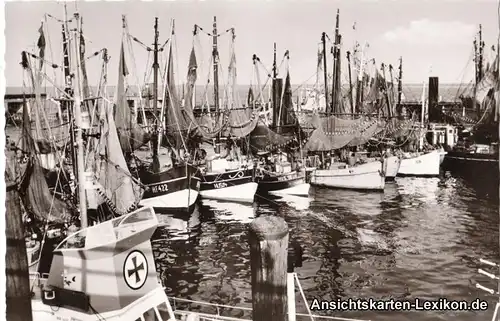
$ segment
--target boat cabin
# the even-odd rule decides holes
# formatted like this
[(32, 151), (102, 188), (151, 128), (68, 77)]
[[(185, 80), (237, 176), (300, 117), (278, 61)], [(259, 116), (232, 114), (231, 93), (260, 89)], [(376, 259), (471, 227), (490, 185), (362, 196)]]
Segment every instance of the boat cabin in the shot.
[(458, 130), (455, 126), (447, 124), (430, 124), (427, 134), (427, 138), (430, 143), (435, 146), (438, 145), (444, 146), (448, 146), (449, 148), (453, 148), (456, 144), (458, 140)]
[(53, 253), (52, 263), (48, 276), (35, 283), (38, 290), (32, 303), (34, 314), (54, 315), (54, 320), (94, 320), (97, 314), (107, 320), (168, 320), (161, 316), (160, 310), (170, 312), (172, 311), (165, 293), (157, 275), (150, 239), (159, 223), (153, 208), (143, 207), (129, 214), (81, 230), (69, 236), (57, 246)]

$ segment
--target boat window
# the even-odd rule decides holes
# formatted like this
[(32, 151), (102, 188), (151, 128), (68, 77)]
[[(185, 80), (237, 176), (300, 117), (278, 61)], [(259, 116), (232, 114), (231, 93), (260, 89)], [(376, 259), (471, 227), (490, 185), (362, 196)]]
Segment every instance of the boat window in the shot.
[(168, 311), (168, 310), (166, 302), (163, 302), (157, 306), (157, 308), (160, 312), (164, 311)]
[(154, 308), (151, 308), (143, 314), (144, 320), (147, 321), (161, 321), (157, 316)]

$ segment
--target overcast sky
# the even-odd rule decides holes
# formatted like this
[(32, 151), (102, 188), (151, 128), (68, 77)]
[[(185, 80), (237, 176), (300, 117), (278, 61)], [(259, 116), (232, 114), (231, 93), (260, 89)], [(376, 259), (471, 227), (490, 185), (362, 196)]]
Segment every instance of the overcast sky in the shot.
[[(217, 16), (219, 32), (234, 27), (236, 31), (236, 54), (238, 66), (238, 83), (249, 84), (252, 78), (252, 54), (257, 54), (266, 65), (272, 64), (273, 41), (278, 43), (278, 57), (282, 57), (285, 50), (290, 50), (290, 69), (293, 84), (315, 80), (317, 49), (323, 30), (333, 38), (336, 9), (340, 9), (340, 25), (343, 36), (343, 58), (356, 41), (370, 44), (366, 54), (377, 61), (397, 66), (399, 56), (403, 56), (404, 68), (404, 82), (409, 83), (421, 83), (430, 75), (439, 76), (441, 83), (470, 82), (473, 74), (471, 59), (473, 38), (478, 29), (478, 25), (482, 23), (486, 53), (491, 55), (491, 45), (496, 45), (498, 32), (497, 1), (491, 0), (477, 0), (449, 1), (397, 0), (359, 1), (355, 0), (291, 1), (218, 1), (210, 0), (202, 2), (184, 1), (122, 1), (68, 2), (67, 7), (70, 14), (77, 10), (83, 18), (83, 30), (88, 40), (87, 53), (107, 47), (111, 57), (109, 68), (109, 84), (115, 84), (117, 79), (119, 52), (122, 28), (121, 15), (127, 16), (130, 33), (148, 45), (152, 43), (154, 17), (159, 16), (160, 43), (169, 38), (171, 19), (175, 19), (178, 65), (178, 74), (181, 81), (185, 81), (189, 55), (193, 42), (192, 30), (194, 23), (211, 32), (213, 16)], [(18, 86), (22, 84), (23, 74), (19, 63), (22, 49), (33, 51), (41, 21), (45, 21), (48, 32), (46, 58), (61, 64), (61, 39), (60, 23), (44, 14), (49, 14), (57, 18), (63, 18), (63, 7), (61, 3), (48, 1), (30, 2), (15, 1), (5, 4), (6, 68), (7, 86)], [(148, 53), (139, 45), (134, 45), (133, 49), (138, 77), (143, 80)], [(99, 59), (93, 58), (87, 62), (91, 83), (97, 83), (101, 65)], [(227, 63), (229, 34), (220, 38), (221, 61)], [(210, 55), (210, 38), (202, 33), (200, 37), (205, 56)]]

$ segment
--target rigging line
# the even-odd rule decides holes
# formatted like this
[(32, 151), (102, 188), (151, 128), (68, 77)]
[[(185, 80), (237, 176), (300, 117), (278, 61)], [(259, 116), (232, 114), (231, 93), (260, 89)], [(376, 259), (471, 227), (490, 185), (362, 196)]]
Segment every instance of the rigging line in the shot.
[(463, 81), (464, 80), (466, 75), (466, 71), (469, 67), (474, 56), (475, 52), (474, 48), (472, 46), (471, 51), (471, 52), (466, 65), (459, 75), (459, 78), (461, 75), (460, 84), (455, 95), (457, 98), (459, 95), (460, 91), (462, 91), (462, 95), (465, 90), (466, 90), (468, 86), (463, 90), (461, 90)]
[(65, 21), (54, 16), (48, 13), (45, 13), (44, 16), (51, 18), (58, 22), (63, 24), (64, 23), (69, 23), (73, 22), (73, 19), (72, 18)]
[[(57, 152), (58, 152), (57, 148), (55, 144), (56, 140), (54, 135), (52, 134), (51, 125), (47, 117), (45, 110), (42, 109), (42, 115), (44, 120), (48, 127), (45, 129), (48, 131), (49, 135), (49, 139), (52, 146), (56, 151)], [(39, 79), (39, 73), (36, 73), (35, 71), (36, 78)], [(34, 108), (42, 108), (42, 106), (37, 106)], [(62, 156), (58, 153), (56, 154), (60, 157)], [(38, 86), (38, 84), (35, 85)]]
[[(133, 47), (129, 32), (128, 25), (127, 21), (125, 16), (123, 16), (124, 26), (122, 36), (122, 43), (125, 36), (128, 47), (129, 53), (131, 57), (132, 63), (132, 71), (134, 75), (137, 82), (136, 86), (139, 98), (139, 102), (142, 113), (144, 125), (148, 127), (148, 122), (145, 114), (144, 105), (144, 100), (142, 94), (142, 89), (143, 87), (140, 82), (137, 69)], [(148, 62), (150, 57), (150, 52), (148, 52)], [(144, 81), (143, 85), (145, 83), (145, 79)]]
[[(177, 41), (177, 37), (175, 31), (175, 30), (171, 33), (173, 33), (170, 38), (174, 45), (175, 50), (175, 57), (174, 55), (175, 61), (175, 66), (174, 73), (177, 86), (182, 83), (181, 82), (179, 68), (179, 61), (178, 57), (179, 57)], [(183, 87), (182, 87), (184, 90), (184, 83), (182, 81)], [(182, 97), (183, 99), (185, 98), (183, 97)]]
[(61, 69), (61, 71), (63, 67), (56, 64), (48, 60), (42, 58), (30, 52), (26, 51), (25, 51), (27, 55), (28, 55), (32, 58), (37, 59), (35, 60), (44, 62), (44, 66), (45, 68), (48, 64), (49, 65), (54, 69)]
[(129, 39), (134, 41), (140, 45), (141, 46), (148, 51), (152, 51), (153, 49), (149, 47), (142, 42), (137, 38), (131, 35), (128, 31), (128, 24), (126, 28), (127, 30), (127, 31), (126, 35)]
[[(168, 57), (167, 62), (164, 66), (163, 70), (163, 74), (162, 76), (162, 71), (160, 68), (160, 75), (162, 82), (162, 93), (161, 100), (160, 117), (158, 121), (160, 122), (160, 128), (163, 128), (162, 133), (163, 132), (167, 131), (167, 127), (165, 122), (164, 121), (168, 112), (166, 109), (167, 107), (167, 103), (165, 99), (165, 95), (168, 89), (166, 88), (170, 85), (167, 80), (168, 74), (168, 69), (169, 65), (170, 57)], [(158, 140), (158, 153), (161, 146), (162, 138), (163, 135), (159, 135)], [(161, 66), (162, 59), (160, 55), (160, 64)], [(168, 56), (170, 54), (171, 50), (169, 50), (168, 52)], [(169, 49), (172, 45), (172, 43), (170, 43)]]
[[(45, 21), (45, 27), (47, 36), (49, 51), (51, 60), (54, 61), (54, 57), (51, 42), (50, 33), (48, 29), (48, 19), (47, 15), (44, 15)], [(56, 72), (54, 67), (53, 70), (53, 74), (54, 79), (58, 79), (57, 78)], [(57, 85), (57, 80), (55, 81)], [(46, 63), (45, 66), (46, 68)]]

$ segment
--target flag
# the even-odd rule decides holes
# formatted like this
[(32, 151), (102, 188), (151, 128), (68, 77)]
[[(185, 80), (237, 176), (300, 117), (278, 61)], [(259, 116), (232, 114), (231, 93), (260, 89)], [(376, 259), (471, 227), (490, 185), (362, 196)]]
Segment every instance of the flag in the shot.
[(44, 34), (43, 25), (43, 21), (42, 23), (38, 31), (39, 31), (40, 35), (37, 44), (38, 49), (39, 48), (40, 65), (40, 69), (42, 69), (45, 52), (46, 43)]

